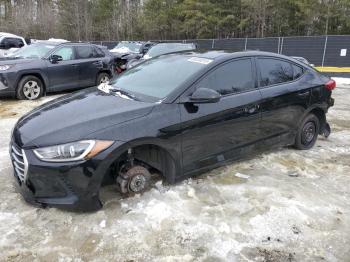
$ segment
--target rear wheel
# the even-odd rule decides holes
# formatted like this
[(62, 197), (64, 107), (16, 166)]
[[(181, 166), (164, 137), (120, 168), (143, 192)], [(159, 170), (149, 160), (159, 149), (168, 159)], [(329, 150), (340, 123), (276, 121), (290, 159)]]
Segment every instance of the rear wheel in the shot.
[(97, 79), (97, 83), (95, 84), (100, 85), (102, 83), (108, 83), (110, 79), (110, 75), (108, 73), (102, 72), (104, 73), (99, 73)]
[(43, 95), (44, 91), (43, 84), (41, 80), (38, 77), (34, 76), (24, 76), (20, 81), (17, 88), (17, 93), (16, 95), (18, 99), (25, 100), (25, 99), (30, 100), (34, 100), (39, 98)]
[(319, 132), (320, 128), (320, 124), (319, 120), (316, 115), (312, 114), (310, 114), (305, 117), (300, 126), (298, 130), (295, 142), (295, 146), (297, 149), (304, 150), (312, 148), (316, 142)]

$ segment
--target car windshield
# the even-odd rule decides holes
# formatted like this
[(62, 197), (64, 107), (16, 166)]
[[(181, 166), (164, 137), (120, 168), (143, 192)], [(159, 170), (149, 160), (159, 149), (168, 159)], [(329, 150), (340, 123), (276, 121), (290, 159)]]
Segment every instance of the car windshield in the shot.
[(172, 43), (166, 43), (164, 44), (158, 44), (154, 46), (149, 50), (145, 56), (146, 59), (169, 53), (183, 51), (190, 50), (194, 50), (195, 48), (193, 44)]
[(192, 75), (208, 65), (212, 60), (204, 58), (184, 56), (174, 55), (167, 55), (154, 59), (148, 60), (129, 70), (124, 72), (124, 73), (110, 83), (114, 88), (126, 91), (136, 96), (139, 94), (143, 96), (156, 98), (158, 100), (163, 99), (188, 79)]
[(49, 51), (55, 47), (55, 45), (45, 44), (31, 44), (33, 45), (26, 46), (15, 52), (9, 55), (10, 57), (25, 58), (41, 58), (45, 56)]
[(113, 49), (121, 50), (121, 51), (125, 50), (125, 52), (128, 52), (139, 53), (141, 49), (142, 44), (141, 43), (131, 42), (121, 42)]

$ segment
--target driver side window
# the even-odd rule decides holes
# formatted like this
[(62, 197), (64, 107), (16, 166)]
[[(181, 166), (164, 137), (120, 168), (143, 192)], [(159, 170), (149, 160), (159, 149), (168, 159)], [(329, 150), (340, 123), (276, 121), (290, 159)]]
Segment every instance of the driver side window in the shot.
[(52, 54), (57, 55), (62, 57), (63, 61), (72, 60), (74, 59), (74, 54), (73, 47), (63, 47), (59, 49)]
[(227, 95), (246, 91), (254, 89), (254, 80), (252, 68), (252, 63), (250, 58), (246, 58), (248, 59), (243, 59), (232, 61), (220, 66), (203, 78), (197, 86), (203, 88), (207, 88), (212, 89), (216, 91), (222, 95)]

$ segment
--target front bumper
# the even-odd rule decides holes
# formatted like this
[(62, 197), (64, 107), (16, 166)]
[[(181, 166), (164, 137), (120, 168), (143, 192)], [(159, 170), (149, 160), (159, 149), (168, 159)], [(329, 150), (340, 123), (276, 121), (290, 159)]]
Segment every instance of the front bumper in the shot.
[(16, 82), (15, 79), (15, 74), (11, 73), (0, 73), (0, 96), (8, 96), (12, 97), (15, 95), (15, 91), (14, 84)]
[(11, 141), (10, 150), (10, 154), (14, 170), (14, 174), (18, 190), (28, 203), (44, 207), (49, 206), (57, 207), (69, 210), (89, 212), (97, 210), (101, 208), (102, 204), (99, 198), (99, 191), (104, 177), (113, 161), (113, 149), (119, 145), (114, 145), (98, 155), (93, 159), (78, 162), (56, 163), (43, 162), (38, 159), (31, 150), (23, 150), (16, 144)]

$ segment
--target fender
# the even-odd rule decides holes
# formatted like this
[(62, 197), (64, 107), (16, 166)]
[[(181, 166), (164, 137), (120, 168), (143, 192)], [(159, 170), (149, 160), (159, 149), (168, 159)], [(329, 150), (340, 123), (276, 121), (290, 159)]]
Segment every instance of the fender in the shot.
[(150, 137), (146, 137), (127, 142), (129, 146), (133, 148), (141, 146), (155, 146), (161, 150), (162, 150), (165, 155), (161, 154), (161, 161), (160, 165), (164, 168), (164, 176), (169, 183), (175, 183), (177, 177), (180, 177), (182, 174), (182, 160), (181, 147), (177, 148), (176, 146), (169, 144), (165, 144), (163, 139), (156, 138)]
[(22, 77), (29, 75), (39, 76), (43, 81), (45, 92), (45, 93), (48, 91), (49, 87), (49, 80), (46, 73), (39, 69), (34, 69), (32, 70), (24, 70), (18, 71), (16, 80), (15, 84), (16, 90), (18, 85), (18, 84)]
[(319, 104), (314, 104), (310, 106), (305, 110), (303, 114), (300, 118), (297, 126), (300, 126), (301, 123), (306, 116), (307, 115), (312, 111), (317, 110), (318, 112), (322, 112), (321, 115), (316, 114), (317, 116), (320, 120), (320, 134), (322, 134), (325, 127), (327, 123), (326, 118), (326, 114), (328, 107), (325, 103), (317, 103)]

